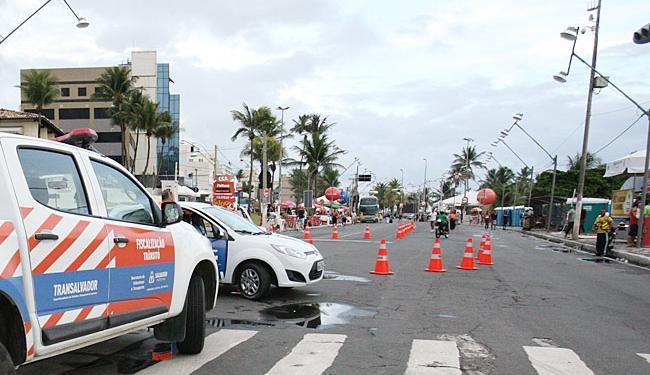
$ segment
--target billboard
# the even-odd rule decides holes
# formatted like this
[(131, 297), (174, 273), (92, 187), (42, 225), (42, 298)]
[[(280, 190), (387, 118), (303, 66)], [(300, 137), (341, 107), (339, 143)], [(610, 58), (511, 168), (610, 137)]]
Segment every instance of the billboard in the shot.
[(223, 207), (231, 210), (235, 210), (237, 198), (236, 197), (235, 179), (234, 176), (226, 175), (217, 175), (213, 184), (213, 197), (212, 202), (214, 205)]
[(612, 191), (612, 209), (611, 216), (616, 217), (624, 217), (628, 216), (632, 206), (633, 200), (633, 189), (627, 189), (625, 190), (616, 190)]

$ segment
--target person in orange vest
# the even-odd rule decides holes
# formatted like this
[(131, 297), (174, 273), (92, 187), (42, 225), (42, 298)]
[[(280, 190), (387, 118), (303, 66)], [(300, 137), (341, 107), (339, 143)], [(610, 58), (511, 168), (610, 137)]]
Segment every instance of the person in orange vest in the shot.
[(454, 230), (455, 229), (457, 216), (456, 211), (455, 209), (452, 209), (450, 214), (449, 217), (449, 226), (450, 230)]

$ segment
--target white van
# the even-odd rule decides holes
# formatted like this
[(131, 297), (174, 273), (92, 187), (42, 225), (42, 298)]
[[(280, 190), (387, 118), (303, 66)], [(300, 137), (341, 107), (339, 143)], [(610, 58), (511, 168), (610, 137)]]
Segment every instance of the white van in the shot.
[(99, 154), (66, 144), (0, 132), (0, 323), (0, 373), (12, 373), (15, 366), (70, 351), (113, 338), (133, 330), (152, 327), (158, 339), (177, 342), (179, 351), (185, 353), (199, 353), (203, 347), (205, 331), (205, 312), (215, 307), (218, 285), (217, 267), (210, 243), (182, 220), (182, 210), (176, 202), (164, 203), (161, 210), (140, 184), (119, 164)]
[(184, 212), (184, 220), (190, 223), (210, 240), (218, 265), (222, 283), (238, 285), (243, 297), (256, 300), (265, 296), (272, 285), (280, 287), (296, 287), (308, 285), (323, 280), (324, 259), (315, 246), (295, 238), (267, 232), (243, 217), (220, 207), (204, 203), (190, 202), (181, 202)]

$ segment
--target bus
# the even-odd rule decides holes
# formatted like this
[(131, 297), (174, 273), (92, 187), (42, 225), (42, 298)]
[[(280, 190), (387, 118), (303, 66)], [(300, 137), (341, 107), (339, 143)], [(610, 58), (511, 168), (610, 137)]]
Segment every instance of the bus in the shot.
[(361, 215), (360, 219), (362, 223), (363, 222), (372, 222), (379, 223), (379, 205), (378, 198), (374, 196), (366, 196), (359, 199), (358, 211)]

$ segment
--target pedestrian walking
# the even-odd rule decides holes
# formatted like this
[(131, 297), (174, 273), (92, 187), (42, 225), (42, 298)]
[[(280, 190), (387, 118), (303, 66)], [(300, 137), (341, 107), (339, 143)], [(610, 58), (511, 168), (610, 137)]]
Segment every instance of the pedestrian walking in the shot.
[(505, 230), (507, 225), (508, 226), (509, 226), (510, 220), (510, 216), (509, 211), (504, 211), (503, 220), (503, 228), (501, 229)]
[(634, 247), (636, 244), (636, 238), (638, 234), (638, 221), (640, 217), (640, 213), (639, 204), (636, 200), (633, 204), (629, 214), (630, 220), (630, 225), (628, 230), (627, 247)]
[(490, 226), (491, 218), (491, 216), (489, 212), (487, 212), (484, 217), (484, 226), (485, 230), (489, 230)]
[(567, 238), (568, 234), (571, 232), (574, 225), (576, 211), (573, 205), (567, 213), (565, 219), (565, 225), (563, 229), (564, 233), (564, 238)]
[(582, 208), (581, 212), (580, 221), (579, 233), (584, 233), (585, 229), (584, 228), (584, 224), (586, 220), (587, 214), (587, 212), (585, 208)]
[(607, 212), (605, 208), (602, 208), (599, 215), (596, 219), (593, 225), (593, 229), (596, 230), (597, 235), (596, 244), (596, 256), (601, 257), (604, 255), (608, 242), (609, 233), (612, 228), (613, 221)]
[(491, 230), (495, 230), (496, 228), (497, 215), (495, 211), (492, 211), (490, 215), (490, 224)]

